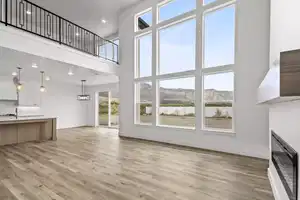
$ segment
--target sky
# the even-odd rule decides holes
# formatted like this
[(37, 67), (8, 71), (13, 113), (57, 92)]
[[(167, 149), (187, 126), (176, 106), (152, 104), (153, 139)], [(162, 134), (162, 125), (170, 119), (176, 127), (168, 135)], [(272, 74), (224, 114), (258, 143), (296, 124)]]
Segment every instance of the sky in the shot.
[[(159, 72), (161, 74), (191, 70), (195, 69), (195, 59), (196, 27), (196, 23), (195, 19), (190, 19), (181, 23), (159, 30), (159, 37), (160, 41), (159, 48), (160, 48)], [(231, 6), (204, 15), (204, 49), (203, 67), (211, 67), (230, 64), (234, 64), (234, 44), (235, 8)], [(159, 8), (159, 22), (160, 22), (192, 10), (196, 8), (196, 0), (175, 0)], [(151, 33), (139, 38), (140, 52), (140, 58), (139, 62), (140, 68), (140, 77), (151, 76), (152, 40)], [(210, 75), (204, 78), (204, 89), (210, 89), (233, 91), (233, 73), (228, 73), (224, 74)], [(181, 79), (169, 81), (161, 81), (159, 86), (166, 88), (175, 88), (194, 89), (195, 85), (194, 78), (188, 79)], [(148, 12), (140, 17), (148, 23), (152, 25), (152, 13)], [(216, 0), (204, 0), (204, 4), (210, 3)]]

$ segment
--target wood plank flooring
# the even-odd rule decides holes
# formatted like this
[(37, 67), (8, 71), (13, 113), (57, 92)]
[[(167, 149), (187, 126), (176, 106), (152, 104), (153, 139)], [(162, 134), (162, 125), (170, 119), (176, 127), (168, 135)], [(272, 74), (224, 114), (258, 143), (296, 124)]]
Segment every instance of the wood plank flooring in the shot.
[(74, 129), (67, 129), (58, 131), (58, 141), (51, 141), (43, 143), (31, 143), (0, 147), (0, 200), (116, 200), (133, 200), (137, 199), (154, 200), (274, 200), (267, 176), (267, 161), (263, 160), (201, 150), (197, 150), (155, 143), (124, 139), (118, 138), (116, 130), (101, 128), (78, 128)]

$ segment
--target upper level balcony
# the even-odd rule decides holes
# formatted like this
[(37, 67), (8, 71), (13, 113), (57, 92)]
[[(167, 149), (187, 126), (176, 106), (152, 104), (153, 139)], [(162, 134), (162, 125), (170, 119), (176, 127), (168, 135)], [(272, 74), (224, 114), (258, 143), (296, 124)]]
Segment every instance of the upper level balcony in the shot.
[[(92, 32), (48, 10), (26, 0), (0, 0), (0, 46), (2, 46), (48, 58), (54, 59), (72, 64), (90, 68), (98, 70), (95, 66), (99, 63), (104, 63), (105, 67), (104, 72), (115, 73), (116, 69), (111, 70), (107, 68), (115, 68), (117, 63), (119, 65), (118, 45), (111, 41), (107, 40)], [(82, 57), (80, 57), (73, 59), (70, 52), (76, 53)], [(42, 40), (42, 44), (36, 42), (41, 40), (37, 38), (43, 38), (48, 39), (48, 43), (44, 40)], [(87, 62), (83, 62), (83, 58), (88, 58)], [(17, 30), (18, 34), (14, 34)], [(35, 41), (33, 42), (29, 42), (29, 40)], [(62, 53), (64, 49), (66, 53)]]

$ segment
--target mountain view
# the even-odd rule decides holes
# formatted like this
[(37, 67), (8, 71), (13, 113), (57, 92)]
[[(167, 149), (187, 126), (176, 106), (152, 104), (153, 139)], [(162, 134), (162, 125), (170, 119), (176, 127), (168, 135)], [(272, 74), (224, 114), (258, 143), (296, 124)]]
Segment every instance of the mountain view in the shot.
[[(195, 96), (195, 90), (189, 89), (176, 89), (160, 88), (160, 99), (164, 99), (161, 103), (177, 103), (190, 102), (194, 102)], [(218, 91), (214, 89), (206, 89), (204, 93), (204, 98), (206, 102), (225, 102), (232, 101), (233, 97), (233, 92), (231, 91)], [(152, 96), (151, 94), (152, 90), (152, 86), (148, 84), (143, 83), (142, 85), (141, 83), (141, 100), (145, 102), (146, 101), (150, 101), (152, 100)]]

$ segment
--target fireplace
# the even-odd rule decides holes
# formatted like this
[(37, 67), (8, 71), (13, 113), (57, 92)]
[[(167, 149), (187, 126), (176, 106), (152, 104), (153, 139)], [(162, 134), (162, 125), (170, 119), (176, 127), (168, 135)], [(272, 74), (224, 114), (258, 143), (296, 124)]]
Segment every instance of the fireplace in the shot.
[(272, 161), (276, 169), (282, 183), (288, 195), (290, 200), (297, 200), (298, 191), (298, 155), (296, 151), (281, 138), (273, 131), (271, 131), (272, 135), (271, 141), (272, 155)]

